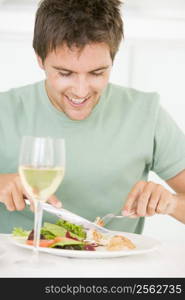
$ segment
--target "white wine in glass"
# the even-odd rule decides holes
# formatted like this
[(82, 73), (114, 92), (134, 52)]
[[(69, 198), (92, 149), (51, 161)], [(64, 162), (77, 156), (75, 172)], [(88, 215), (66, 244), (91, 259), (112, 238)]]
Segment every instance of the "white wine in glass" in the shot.
[(49, 137), (44, 137), (24, 136), (22, 139), (20, 154), (19, 167), (19, 172), (22, 184), (24, 188), (30, 197), (33, 201), (34, 205), (34, 253), (35, 261), (38, 260), (38, 250), (40, 238), (40, 231), (42, 220), (42, 206), (41, 202), (46, 202), (50, 196), (54, 194), (57, 189), (62, 181), (64, 176), (65, 166), (65, 143), (64, 139), (56, 139)]

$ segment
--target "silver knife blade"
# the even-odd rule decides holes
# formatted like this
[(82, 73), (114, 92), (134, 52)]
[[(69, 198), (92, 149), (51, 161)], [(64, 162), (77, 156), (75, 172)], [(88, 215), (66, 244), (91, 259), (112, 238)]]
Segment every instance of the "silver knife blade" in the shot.
[[(55, 215), (60, 218), (74, 224), (83, 226), (86, 229), (94, 229), (104, 234), (111, 234), (111, 231), (94, 223), (89, 221), (89, 220), (82, 217), (67, 210), (63, 208), (60, 209), (53, 206), (47, 203), (43, 203), (42, 201), (42, 206), (43, 210), (44, 210)], [(30, 205), (30, 204), (29, 200), (25, 200), (26, 202), (26, 204)]]

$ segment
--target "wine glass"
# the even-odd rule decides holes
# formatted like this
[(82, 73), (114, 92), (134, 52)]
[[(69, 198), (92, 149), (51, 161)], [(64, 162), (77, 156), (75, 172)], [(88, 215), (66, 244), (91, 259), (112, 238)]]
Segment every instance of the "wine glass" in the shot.
[(65, 143), (64, 139), (60, 138), (57, 139), (49, 137), (44, 137), (24, 136), (22, 140), (20, 152), (19, 167), (19, 173), (23, 187), (33, 201), (34, 207), (34, 250), (33, 261), (38, 261), (38, 250), (40, 239), (40, 232), (42, 221), (42, 202), (46, 202), (51, 195), (54, 194), (57, 189), (62, 181), (64, 176), (65, 164)]

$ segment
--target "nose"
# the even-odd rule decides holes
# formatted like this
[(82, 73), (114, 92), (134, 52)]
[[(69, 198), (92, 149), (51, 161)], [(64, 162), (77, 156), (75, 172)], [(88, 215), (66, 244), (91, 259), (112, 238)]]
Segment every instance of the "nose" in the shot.
[(73, 93), (75, 97), (82, 98), (87, 98), (85, 97), (89, 96), (89, 84), (87, 78), (84, 76), (78, 76), (75, 81), (73, 85), (72, 93)]

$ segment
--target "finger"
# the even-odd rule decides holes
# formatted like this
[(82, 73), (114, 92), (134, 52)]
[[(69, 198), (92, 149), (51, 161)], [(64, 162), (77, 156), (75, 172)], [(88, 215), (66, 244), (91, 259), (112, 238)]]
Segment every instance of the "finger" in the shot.
[(148, 216), (152, 216), (157, 212), (156, 210), (161, 197), (162, 189), (160, 185), (157, 185), (157, 187), (153, 192), (148, 203), (147, 208), (146, 215)]
[(145, 181), (138, 181), (131, 190), (127, 197), (126, 203), (125, 203), (123, 208), (122, 210), (122, 214), (124, 215), (128, 215), (131, 211), (135, 209), (137, 205), (137, 200), (140, 194), (143, 190), (146, 183)]
[(54, 195), (53, 195), (48, 199), (48, 203), (49, 203), (54, 206), (58, 208), (61, 208), (62, 206), (62, 204), (60, 200)]
[(151, 191), (146, 191), (148, 192), (143, 192), (139, 197), (136, 211), (138, 216), (140, 216), (141, 217), (146, 215), (146, 211), (149, 200), (151, 195)]
[(16, 206), (17, 210), (23, 210), (25, 207), (26, 206), (25, 199), (24, 195), (23, 190), (22, 184), (21, 184), (19, 176), (17, 176), (14, 181), (15, 183), (15, 188), (13, 196), (14, 196), (16, 200), (17, 198), (16, 202)]
[(6, 200), (7, 201), (3, 203), (5, 204), (7, 209), (10, 211), (15, 211), (16, 209), (15, 203), (14, 203), (12, 194), (11, 193), (7, 196)]
[(12, 196), (13, 200), (16, 210), (18, 210), (19, 211), (24, 209), (25, 207), (25, 202), (23, 198), (22, 191), (20, 193), (18, 190), (15, 184), (14, 184), (11, 191)]
[(18, 191), (22, 194), (22, 197), (24, 202), (24, 206), (25, 208), (26, 204), (25, 200), (29, 200), (30, 204), (30, 209), (33, 213), (34, 211), (34, 202), (31, 198), (30, 196), (25, 189), (22, 184), (19, 176), (17, 176), (15, 180)]
[(11, 185), (8, 185), (6, 189), (2, 191), (1, 196), (1, 202), (5, 204), (6, 208), (10, 211), (14, 211), (16, 208), (14, 203), (13, 200), (11, 192), (11, 187), (12, 189)]
[(26, 197), (28, 200), (30, 197), (30, 196), (26, 191), (22, 184), (19, 176), (18, 175), (15, 179), (15, 181), (17, 188), (19, 191), (19, 192), (23, 194), (23, 199)]
[(152, 182), (148, 182), (143, 189), (143, 190), (140, 195), (138, 199), (137, 208), (137, 212), (138, 216), (146, 216), (147, 212), (147, 206), (150, 200), (150, 198), (156, 186), (157, 185)]

